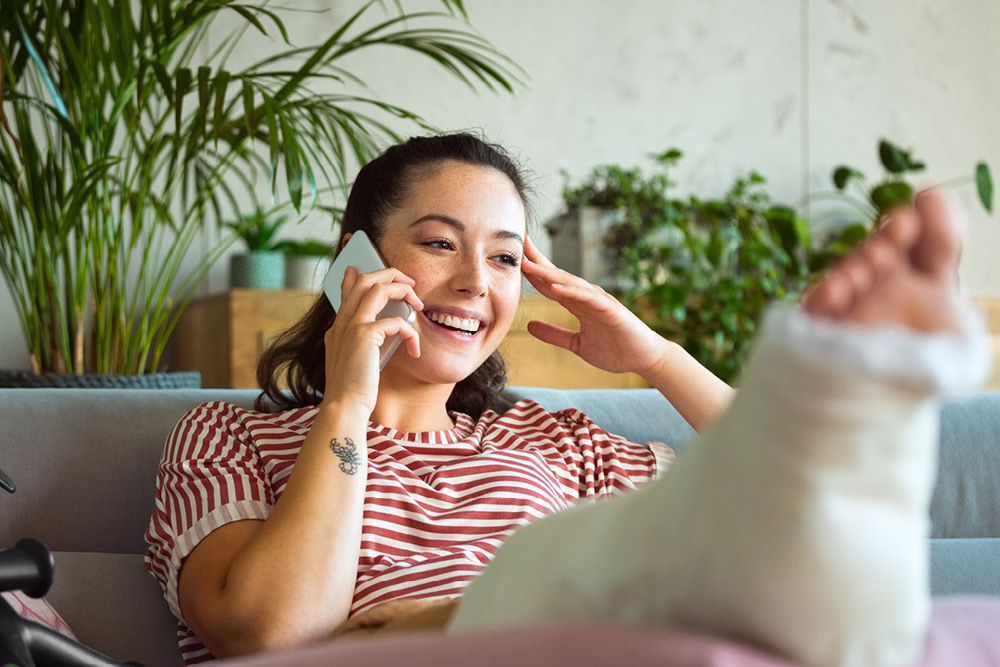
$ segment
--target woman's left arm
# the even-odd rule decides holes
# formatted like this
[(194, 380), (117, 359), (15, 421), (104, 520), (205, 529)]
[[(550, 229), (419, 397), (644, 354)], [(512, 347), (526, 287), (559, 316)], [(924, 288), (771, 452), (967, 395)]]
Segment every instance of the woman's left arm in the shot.
[(700, 431), (729, 406), (734, 390), (699, 363), (679, 345), (658, 335), (618, 301), (601, 288), (555, 266), (527, 239), (522, 271), (532, 286), (544, 296), (559, 303), (580, 321), (580, 330), (576, 331), (539, 321), (529, 321), (528, 331), (542, 341), (571, 351), (595, 367), (614, 373), (634, 372), (658, 389), (696, 430)]

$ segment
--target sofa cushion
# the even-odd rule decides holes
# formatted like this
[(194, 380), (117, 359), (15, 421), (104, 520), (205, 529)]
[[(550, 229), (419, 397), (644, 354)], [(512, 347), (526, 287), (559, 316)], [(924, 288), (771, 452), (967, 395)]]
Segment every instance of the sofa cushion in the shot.
[(930, 540), (930, 575), (931, 591), (934, 596), (977, 595), (1000, 596), (1000, 538), (956, 539), (947, 539), (939, 538)]
[(931, 509), (932, 537), (953, 538), (1000, 538), (1000, 458), (1000, 392), (979, 392), (948, 397), (942, 404), (940, 454), (937, 482)]
[(54, 552), (55, 572), (54, 582), (47, 598), (68, 622), (82, 643), (119, 661), (137, 661), (149, 667), (175, 667), (183, 663), (177, 643), (177, 620), (170, 614), (159, 585), (147, 572), (142, 555), (68, 552)]

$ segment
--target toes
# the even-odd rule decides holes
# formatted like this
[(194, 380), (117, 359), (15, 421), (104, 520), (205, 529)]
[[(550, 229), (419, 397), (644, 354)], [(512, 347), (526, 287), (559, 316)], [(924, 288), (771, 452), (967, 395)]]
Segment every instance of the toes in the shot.
[(880, 282), (898, 268), (900, 258), (904, 256), (897, 245), (899, 241), (881, 233), (872, 238), (829, 271), (820, 283), (810, 291), (803, 303), (809, 313), (816, 315), (835, 318), (847, 316), (858, 299), (862, 298), (875, 289)]
[(921, 222), (913, 208), (909, 206), (899, 206), (889, 212), (876, 233), (872, 238), (877, 238), (892, 244), (901, 251), (908, 251), (917, 244), (921, 235)]
[(814, 316), (835, 319), (839, 319), (847, 315), (853, 302), (853, 292), (849, 281), (840, 274), (837, 268), (830, 272), (806, 294), (802, 304), (806, 311)]
[(892, 240), (879, 236), (875, 236), (860, 249), (859, 253), (867, 264), (873, 276), (872, 282), (876, 283), (896, 270), (900, 261), (905, 255)]
[(917, 269), (936, 274), (945, 272), (952, 273), (960, 255), (960, 235), (965, 224), (964, 212), (954, 193), (943, 189), (932, 189), (920, 193), (916, 200), (916, 209), (923, 222), (920, 236), (913, 248), (912, 257), (914, 264)]

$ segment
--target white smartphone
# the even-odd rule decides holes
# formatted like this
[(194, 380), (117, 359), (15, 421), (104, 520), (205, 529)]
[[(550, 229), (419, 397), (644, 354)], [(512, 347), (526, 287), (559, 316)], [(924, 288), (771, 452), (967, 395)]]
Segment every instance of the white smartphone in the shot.
[[(379, 254), (376, 248), (364, 231), (359, 231), (354, 233), (341, 251), (335, 258), (323, 282), (323, 289), (335, 311), (339, 311), (341, 306), (341, 286), (347, 266), (352, 266), (361, 274), (386, 268), (386, 264)], [(380, 311), (376, 318), (400, 317), (411, 325), (415, 322), (415, 311), (405, 302), (392, 300)], [(387, 338), (380, 348), (380, 369), (384, 367), (402, 340), (398, 334)]]

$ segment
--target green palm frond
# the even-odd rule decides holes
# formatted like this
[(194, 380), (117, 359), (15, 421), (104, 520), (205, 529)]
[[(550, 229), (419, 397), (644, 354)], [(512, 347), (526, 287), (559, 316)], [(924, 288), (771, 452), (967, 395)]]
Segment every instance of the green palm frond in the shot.
[[(0, 271), (12, 293), (35, 371), (66, 370), (137, 374), (156, 369), (167, 338), (203, 276), (236, 237), (227, 233), (189, 269), (190, 249), (204, 231), (253, 209), (260, 181), (268, 180), (272, 199), (286, 199), (294, 207), (334, 208), (320, 196), (347, 189), (352, 170), (399, 137), (393, 127), (400, 119), (424, 130), (430, 127), (420, 114), (380, 99), (345, 62), (345, 56), (369, 49), (400, 48), (436, 63), (444, 73), (478, 90), (513, 91), (524, 73), (471, 27), (462, 0), (442, 0), (442, 11), (407, 12), (404, 2), (363, 2), (318, 45), (296, 46), (283, 17), (297, 9), (241, 0), (22, 0), (0, 3)], [(243, 67), (230, 65), (248, 33), (270, 36), (279, 49)], [(211, 27), (214, 45), (206, 59), (200, 55)]]

